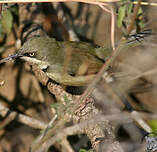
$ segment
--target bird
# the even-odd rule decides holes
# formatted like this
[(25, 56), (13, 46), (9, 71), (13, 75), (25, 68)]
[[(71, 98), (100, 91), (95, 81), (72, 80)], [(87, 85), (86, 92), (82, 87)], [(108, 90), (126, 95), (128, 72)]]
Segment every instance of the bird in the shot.
[[(4, 59), (0, 60), (0, 64), (5, 62), (19, 58), (32, 64), (37, 65), (40, 69), (44, 71), (48, 77), (58, 83), (63, 85), (74, 86), (83, 86), (91, 82), (106, 60), (112, 55), (113, 49), (109, 47), (104, 46), (100, 47), (95, 46), (89, 43), (79, 41), (75, 42), (69, 41), (58, 41), (53, 38), (47, 36), (37, 37), (33, 37), (25, 42), (16, 54), (11, 55)], [(120, 48), (123, 49), (134, 46), (141, 45), (142, 41), (144, 41), (146, 37), (152, 36), (152, 30), (145, 30), (139, 33), (130, 35), (124, 42)]]

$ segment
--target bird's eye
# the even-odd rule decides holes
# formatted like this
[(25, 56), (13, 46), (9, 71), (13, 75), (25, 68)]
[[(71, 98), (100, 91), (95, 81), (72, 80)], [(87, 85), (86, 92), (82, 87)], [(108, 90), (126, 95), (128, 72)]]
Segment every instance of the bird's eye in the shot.
[(35, 52), (31, 52), (33, 53), (29, 53), (30, 58), (31, 57), (35, 56)]

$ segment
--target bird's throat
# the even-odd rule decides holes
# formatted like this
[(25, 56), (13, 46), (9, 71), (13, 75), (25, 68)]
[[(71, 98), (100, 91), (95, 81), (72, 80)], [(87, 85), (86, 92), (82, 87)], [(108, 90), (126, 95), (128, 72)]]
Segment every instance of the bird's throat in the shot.
[(38, 65), (41, 70), (45, 70), (44, 69), (48, 68), (49, 64), (49, 63), (45, 61), (39, 60), (35, 58), (24, 56), (23, 56), (19, 58), (21, 58), (21, 59), (30, 63), (30, 64), (34, 64)]

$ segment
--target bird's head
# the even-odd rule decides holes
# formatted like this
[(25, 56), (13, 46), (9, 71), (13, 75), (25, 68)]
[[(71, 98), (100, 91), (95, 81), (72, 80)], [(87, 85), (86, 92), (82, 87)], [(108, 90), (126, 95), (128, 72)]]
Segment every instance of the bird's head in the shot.
[(42, 55), (42, 51), (41, 53), (43, 47), (41, 46), (43, 45), (42, 38), (38, 38), (40, 37), (36, 38), (33, 38), (24, 43), (23, 45), (16, 54), (10, 55), (7, 57), (1, 60), (0, 59), (0, 64), (11, 60), (15, 60), (15, 59), (19, 58), (23, 60), (28, 61), (30, 63), (39, 65), (44, 64), (44, 65), (46, 64), (47, 66), (47, 62), (45, 61), (43, 61), (44, 56)]

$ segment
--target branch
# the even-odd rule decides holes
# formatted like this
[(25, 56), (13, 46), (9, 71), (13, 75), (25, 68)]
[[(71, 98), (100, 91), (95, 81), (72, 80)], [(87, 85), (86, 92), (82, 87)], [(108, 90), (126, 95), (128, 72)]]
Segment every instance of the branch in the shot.
[(79, 2), (92, 4), (103, 3), (109, 2), (109, 3), (113, 2), (117, 2), (121, 0), (1, 0), (0, 3), (25, 3), (38, 2), (38, 3), (45, 2)]
[(28, 116), (21, 114), (18, 113), (14, 111), (12, 111), (8, 108), (7, 108), (0, 103), (0, 115), (3, 117), (7, 117), (6, 121), (5, 121), (1, 127), (1, 128), (8, 124), (9, 122), (15, 119), (16, 120), (31, 127), (38, 129), (45, 129), (47, 126), (47, 124), (43, 122)]
[(133, 29), (133, 28), (135, 22), (138, 11), (141, 5), (141, 1), (143, 0), (138, 0), (138, 2), (136, 6), (135, 7), (133, 12), (134, 12), (133, 16), (132, 16), (130, 25), (128, 27), (128, 36), (130, 34)]
[[(47, 149), (58, 140), (60, 140), (64, 138), (69, 135), (73, 135), (77, 133), (78, 132), (82, 132), (82, 130), (88, 126), (90, 131), (91, 126), (94, 126), (95, 124), (99, 124), (103, 122), (107, 122), (109, 120), (115, 121), (121, 124), (124, 123), (130, 119), (130, 118), (129, 114), (124, 115), (123, 113), (116, 113), (118, 114), (105, 115), (107, 116), (102, 115), (98, 115), (93, 117), (93, 118), (82, 122), (66, 128), (62, 129), (58, 131), (47, 141), (43, 144), (43, 146), (37, 151), (40, 152), (45, 151), (45, 149)], [(110, 142), (111, 143), (107, 145), (106, 145), (105, 149), (110, 149), (111, 146), (109, 145), (111, 144), (114, 147), (113, 145), (116, 143), (117, 144), (119, 144), (117, 141), (113, 142), (111, 138)], [(95, 141), (98, 143), (100, 143), (100, 139), (104, 139), (103, 138), (106, 140), (104, 136), (99, 136), (99, 138), (95, 137)], [(117, 148), (117, 152), (122, 151), (122, 149), (120, 145), (119, 146), (119, 148)], [(98, 130), (95, 131), (98, 132)], [(111, 135), (112, 137), (112, 132)]]

